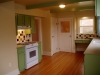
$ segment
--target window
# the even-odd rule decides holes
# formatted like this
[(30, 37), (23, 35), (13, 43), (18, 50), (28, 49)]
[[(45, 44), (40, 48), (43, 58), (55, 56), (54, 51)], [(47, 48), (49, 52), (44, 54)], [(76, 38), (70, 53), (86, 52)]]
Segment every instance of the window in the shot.
[(81, 19), (80, 22), (80, 33), (85, 34), (93, 34), (94, 32), (94, 30), (93, 19)]

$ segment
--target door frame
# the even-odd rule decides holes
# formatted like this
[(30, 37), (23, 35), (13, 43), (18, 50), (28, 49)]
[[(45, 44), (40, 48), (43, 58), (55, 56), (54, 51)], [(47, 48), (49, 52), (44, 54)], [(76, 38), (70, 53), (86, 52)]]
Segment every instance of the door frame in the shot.
[[(75, 41), (74, 43), (75, 37), (75, 23), (74, 18), (70, 17), (71, 18), (58, 18), (57, 20), (59, 24), (59, 19), (66, 19), (71, 20), (71, 26), (72, 24), (71, 29), (71, 52), (73, 53), (77, 52), (75, 50)], [(58, 33), (58, 40), (59, 38), (59, 31)], [(59, 40), (58, 42), (58, 48), (59, 46)]]

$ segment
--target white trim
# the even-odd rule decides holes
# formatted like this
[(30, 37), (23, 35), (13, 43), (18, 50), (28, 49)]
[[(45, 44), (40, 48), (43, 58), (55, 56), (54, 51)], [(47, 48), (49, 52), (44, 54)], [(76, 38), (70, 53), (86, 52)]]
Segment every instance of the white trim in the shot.
[(72, 51), (70, 52), (75, 53), (76, 53), (75, 46), (75, 40), (74, 42), (75, 38), (75, 18), (70, 19), (72, 20), (72, 27), (71, 25), (72, 29), (72, 33), (71, 31), (72, 38), (71, 40), (72, 46)]
[(6, 74), (4, 75), (18, 75), (19, 74), (19, 70), (17, 69), (13, 71)]
[[(57, 18), (53, 17), (51, 17), (51, 55), (56, 54), (54, 53), (59, 52), (58, 47), (58, 25), (57, 28), (57, 35), (53, 35), (53, 31), (52, 33), (53, 29), (52, 31), (53, 25), (52, 24), (53, 20), (55, 20), (56, 18), (56, 24), (58, 22), (57, 19)], [(56, 47), (55, 51), (56, 50), (55, 52), (53, 49), (53, 43), (56, 41), (53, 41), (52, 35), (53, 36), (57, 37), (56, 40), (57, 38), (56, 44), (57, 42)]]
[(49, 52), (43, 51), (43, 55), (52, 56), (51, 52)]
[(76, 53), (75, 49), (72, 49), (72, 53)]

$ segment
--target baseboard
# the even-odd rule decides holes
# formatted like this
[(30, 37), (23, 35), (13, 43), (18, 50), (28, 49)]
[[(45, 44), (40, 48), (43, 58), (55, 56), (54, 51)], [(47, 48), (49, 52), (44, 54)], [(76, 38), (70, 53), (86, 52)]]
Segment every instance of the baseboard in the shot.
[(4, 75), (18, 75), (19, 74), (19, 70), (17, 69), (13, 71), (6, 74)]
[(75, 48), (74, 50), (73, 48), (72, 53), (76, 53)]
[(52, 56), (51, 52), (49, 52), (43, 51), (43, 54), (42, 55)]

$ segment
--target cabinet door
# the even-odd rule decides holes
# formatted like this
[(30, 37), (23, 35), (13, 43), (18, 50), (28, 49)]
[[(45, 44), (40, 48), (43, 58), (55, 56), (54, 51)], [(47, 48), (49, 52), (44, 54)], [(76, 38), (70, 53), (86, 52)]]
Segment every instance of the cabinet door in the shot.
[(40, 62), (42, 58), (41, 47), (41, 42), (39, 42), (38, 45), (38, 61)]
[(19, 47), (18, 49), (17, 47), (18, 59), (18, 63), (19, 71), (21, 72), (25, 70), (25, 63), (26, 65), (25, 60), (25, 47)]
[(18, 56), (18, 63), (19, 71), (21, 72), (25, 70), (25, 53), (19, 53)]
[(96, 4), (95, 2), (96, 6), (96, 12), (97, 16), (100, 16), (100, 0), (95, 0)]
[(31, 17), (27, 15), (25, 15), (25, 26), (30, 26), (31, 24)]
[(31, 16), (31, 29), (32, 27), (31, 32), (31, 33), (35, 33), (35, 17)]
[(94, 55), (92, 54), (88, 54), (86, 55), (85, 53), (84, 64), (84, 75), (100, 75), (100, 55), (99, 54), (95, 55), (97, 54)]
[(25, 25), (24, 20), (24, 15), (20, 14), (18, 14), (17, 17), (17, 26), (24, 26)]

